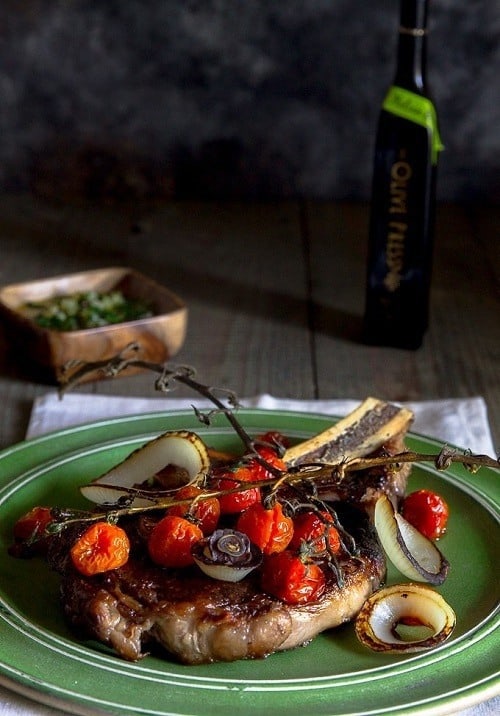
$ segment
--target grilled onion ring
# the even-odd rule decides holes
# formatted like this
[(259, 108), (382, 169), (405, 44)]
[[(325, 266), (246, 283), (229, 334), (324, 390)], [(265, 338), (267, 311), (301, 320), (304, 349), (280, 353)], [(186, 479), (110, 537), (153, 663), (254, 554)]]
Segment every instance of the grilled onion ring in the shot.
[[(412, 653), (427, 650), (434, 647), (448, 639), (455, 627), (456, 617), (453, 610), (438, 592), (425, 585), (409, 583), (390, 586), (381, 589), (372, 594), (365, 602), (355, 621), (355, 629), (358, 639), (366, 646), (375, 651), (389, 653)], [(399, 635), (397, 630), (400, 625), (416, 627), (426, 627), (432, 631), (431, 635), (420, 639), (406, 640)]]
[(383, 495), (376, 501), (374, 517), (375, 529), (386, 554), (397, 569), (409, 579), (439, 585), (443, 583), (448, 573), (449, 563), (434, 543), (422, 534), (398, 513), (387, 496)]
[[(96, 479), (91, 483), (80, 488), (81, 493), (89, 500), (98, 504), (108, 504), (116, 502), (135, 486), (153, 477), (165, 467), (171, 465), (184, 469), (187, 476), (186, 484), (191, 484), (209, 471), (210, 459), (206, 446), (198, 435), (192, 432), (184, 430), (182, 431), (168, 431), (149, 441), (128, 455), (124, 460)], [(152, 503), (147, 499), (137, 497), (130, 504), (134, 506), (142, 506)], [(173, 484), (172, 489), (181, 485)]]

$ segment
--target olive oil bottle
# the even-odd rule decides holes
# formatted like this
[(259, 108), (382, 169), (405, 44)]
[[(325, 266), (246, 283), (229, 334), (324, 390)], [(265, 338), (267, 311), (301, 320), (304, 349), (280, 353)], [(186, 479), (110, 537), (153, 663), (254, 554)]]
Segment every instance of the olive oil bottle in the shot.
[(384, 100), (380, 114), (376, 138), (371, 204), (365, 314), (364, 319), (364, 339), (365, 343), (416, 349), (421, 345), (428, 323), (435, 209), (436, 173), (439, 153), (442, 148), (434, 105), (428, 94), (426, 80), (427, 0), (401, 0), (397, 66), (394, 81)]

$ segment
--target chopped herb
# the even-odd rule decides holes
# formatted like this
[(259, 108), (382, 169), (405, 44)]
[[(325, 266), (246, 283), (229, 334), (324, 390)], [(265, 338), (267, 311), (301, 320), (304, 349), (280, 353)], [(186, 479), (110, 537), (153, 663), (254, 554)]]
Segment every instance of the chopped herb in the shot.
[(153, 314), (151, 307), (141, 300), (126, 298), (121, 291), (117, 290), (105, 293), (91, 291), (54, 297), (38, 302), (29, 302), (25, 304), (24, 309), (37, 324), (44, 328), (60, 331), (72, 331), (100, 327), (113, 324), (137, 320), (149, 317)]

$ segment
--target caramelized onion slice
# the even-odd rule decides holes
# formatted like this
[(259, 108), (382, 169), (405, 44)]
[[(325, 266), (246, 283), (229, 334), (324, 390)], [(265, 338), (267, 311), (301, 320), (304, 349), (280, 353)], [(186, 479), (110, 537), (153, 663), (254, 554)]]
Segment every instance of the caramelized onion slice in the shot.
[[(211, 465), (207, 449), (204, 443), (195, 433), (187, 431), (169, 431), (148, 442), (130, 454), (127, 458), (91, 483), (81, 488), (81, 493), (92, 502), (99, 504), (107, 504), (115, 502), (126, 494), (126, 490), (142, 484), (151, 479), (158, 473), (168, 466), (174, 466), (183, 469), (187, 476), (186, 485), (195, 482), (198, 476), (206, 473)], [(137, 498), (131, 503), (135, 506), (148, 504), (147, 499)], [(173, 483), (172, 489), (181, 486)]]
[[(456, 617), (453, 610), (438, 592), (426, 585), (409, 583), (390, 586), (376, 591), (365, 602), (355, 621), (355, 629), (358, 639), (366, 646), (375, 651), (390, 653), (409, 653), (427, 650), (434, 647), (448, 639), (455, 627)], [(409, 639), (403, 638), (398, 632), (398, 627), (410, 625), (410, 629), (424, 627), (432, 633), (421, 638)]]
[(434, 543), (422, 534), (398, 513), (397, 513), (388, 497), (384, 495), (376, 501), (374, 516), (375, 527), (381, 543), (389, 559), (400, 572), (410, 579), (438, 585), (442, 584), (446, 578), (449, 567), (449, 563)]

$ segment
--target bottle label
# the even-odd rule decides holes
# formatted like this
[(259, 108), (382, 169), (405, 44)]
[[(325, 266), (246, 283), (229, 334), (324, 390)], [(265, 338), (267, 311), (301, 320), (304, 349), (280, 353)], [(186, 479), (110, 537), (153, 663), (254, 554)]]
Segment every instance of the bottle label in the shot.
[(418, 94), (397, 86), (392, 86), (389, 90), (383, 102), (383, 109), (390, 113), (425, 127), (429, 131), (431, 138), (431, 160), (433, 164), (437, 164), (438, 154), (444, 148), (439, 134), (436, 110), (431, 100)]

